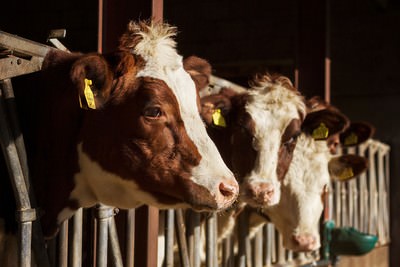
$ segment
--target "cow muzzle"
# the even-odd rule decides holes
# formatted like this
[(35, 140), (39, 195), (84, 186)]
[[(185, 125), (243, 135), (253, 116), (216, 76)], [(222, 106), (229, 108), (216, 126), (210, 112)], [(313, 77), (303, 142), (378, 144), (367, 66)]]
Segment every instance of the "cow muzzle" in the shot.
[(242, 200), (252, 206), (256, 208), (261, 207), (267, 207), (275, 205), (279, 202), (280, 195), (280, 191), (279, 186), (274, 185), (273, 183), (263, 182), (256, 182), (245, 182), (241, 189)]
[(319, 236), (307, 233), (302, 234), (294, 235), (293, 234), (291, 242), (292, 240), (292, 245), (289, 245), (288, 248), (294, 251), (299, 252), (309, 252), (318, 249), (320, 246)]

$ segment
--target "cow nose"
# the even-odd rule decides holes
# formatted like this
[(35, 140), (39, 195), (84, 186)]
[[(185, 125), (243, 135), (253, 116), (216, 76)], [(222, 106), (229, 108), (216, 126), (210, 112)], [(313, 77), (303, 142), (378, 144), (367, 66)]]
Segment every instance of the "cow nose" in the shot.
[(317, 237), (311, 234), (307, 233), (304, 234), (294, 235), (293, 234), (293, 239), (296, 246), (296, 251), (301, 251), (305, 252), (312, 251), (318, 248), (319, 246), (318, 242), (317, 241)]
[(270, 183), (266, 183), (262, 182), (260, 183), (251, 183), (248, 185), (248, 189), (246, 193), (248, 197), (246, 197), (251, 205), (256, 206), (270, 206), (275, 204), (279, 201), (276, 196), (277, 193), (274, 185)]
[(220, 194), (219, 193), (216, 197), (217, 204), (218, 202), (219, 209), (225, 209), (231, 206), (237, 198), (239, 191), (239, 186), (236, 180), (234, 179), (226, 179), (228, 180), (224, 180), (218, 184), (218, 190)]
[(238, 194), (238, 186), (234, 184), (225, 182), (221, 182), (219, 185), (219, 189), (221, 194), (226, 197), (230, 197)]

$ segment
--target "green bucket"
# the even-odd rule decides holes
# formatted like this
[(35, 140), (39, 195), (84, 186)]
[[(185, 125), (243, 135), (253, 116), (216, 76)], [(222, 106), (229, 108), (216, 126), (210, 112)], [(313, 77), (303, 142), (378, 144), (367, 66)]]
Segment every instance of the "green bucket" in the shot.
[(372, 235), (361, 232), (351, 227), (342, 227), (338, 228), (333, 228), (331, 231), (330, 252), (334, 255), (363, 255), (371, 251), (375, 246), (377, 242), (378, 238), (376, 235)]

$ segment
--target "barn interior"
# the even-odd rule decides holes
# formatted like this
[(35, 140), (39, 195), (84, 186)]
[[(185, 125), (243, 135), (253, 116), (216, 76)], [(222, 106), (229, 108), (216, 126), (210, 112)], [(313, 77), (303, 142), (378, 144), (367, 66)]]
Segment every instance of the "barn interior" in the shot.
[[(400, 36), (399, 32), (400, 18), (400, 0), (355, 0), (297, 1), (293, 0), (271, 1), (252, 0), (248, 1), (230, 0), (214, 1), (210, 0), (196, 1), (158, 1), (163, 20), (178, 28), (177, 43), (179, 52), (184, 56), (196, 55), (208, 60), (213, 67), (213, 74), (246, 87), (255, 73), (268, 71), (281, 73), (291, 78), (305, 97), (319, 95), (338, 107), (353, 120), (370, 122), (377, 129), (374, 138), (390, 146), (390, 224), (391, 236), (387, 261), (382, 266), (399, 266), (400, 232), (400, 180), (400, 165), (396, 163), (400, 154), (400, 89), (396, 78), (400, 69)], [(15, 0), (1, 3), (0, 30), (42, 43), (46, 43), (50, 29), (66, 29), (66, 37), (60, 40), (71, 51), (89, 52), (94, 51), (108, 52), (116, 48), (120, 36), (129, 20), (150, 19), (155, 1), (146, 0), (128, 1), (95, 0), (79, 1), (75, 0), (61, 1), (39, 0), (35, 1)]]

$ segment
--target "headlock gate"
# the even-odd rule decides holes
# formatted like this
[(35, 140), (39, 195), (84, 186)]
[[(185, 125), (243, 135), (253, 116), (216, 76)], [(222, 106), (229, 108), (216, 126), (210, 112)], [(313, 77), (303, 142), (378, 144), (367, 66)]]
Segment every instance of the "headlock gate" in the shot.
[[(16, 218), (18, 225), (18, 247), (10, 245), (10, 236), (0, 236), (2, 253), (0, 259), (2, 266), (58, 266), (62, 267), (73, 266), (114, 266), (141, 267), (134, 264), (134, 252), (139, 253), (145, 241), (135, 239), (135, 231), (141, 231), (134, 224), (142, 219), (135, 215), (135, 210), (131, 210), (120, 212), (115, 208), (99, 205), (91, 209), (79, 210), (72, 219), (63, 223), (56, 238), (46, 241), (42, 237), (39, 222), (40, 213), (35, 207), (35, 197), (30, 193), (28, 168), (22, 133), (19, 129), (11, 78), (40, 70), (44, 56), (53, 48), (2, 32), (0, 32), (0, 132), (1, 144), (13, 187), (17, 205)], [(219, 241), (217, 231), (218, 214), (203, 214), (180, 210), (160, 211), (158, 238), (153, 240), (153, 251), (149, 251), (158, 262), (158, 266), (206, 266), (210, 267), (221, 266), (287, 266), (316, 265), (321, 257), (318, 251), (311, 253), (294, 253), (283, 248), (282, 239), (272, 224), (267, 223), (252, 236), (249, 235), (249, 218), (244, 211), (238, 218), (238, 232)], [(335, 221), (337, 226), (352, 226), (360, 231), (378, 235), (380, 245), (389, 244), (389, 147), (379, 141), (371, 140), (355, 150), (342, 152), (355, 152), (369, 158), (369, 170), (359, 177), (346, 182), (334, 182), (330, 188), (328, 214)], [(10, 257), (13, 253), (18, 256), (18, 261)]]

